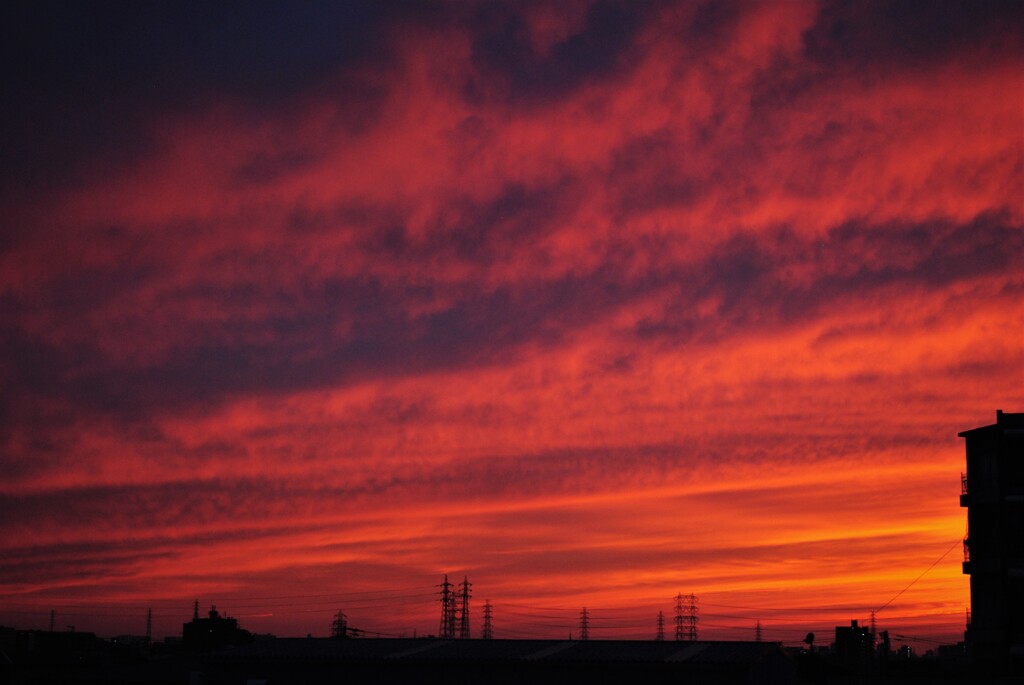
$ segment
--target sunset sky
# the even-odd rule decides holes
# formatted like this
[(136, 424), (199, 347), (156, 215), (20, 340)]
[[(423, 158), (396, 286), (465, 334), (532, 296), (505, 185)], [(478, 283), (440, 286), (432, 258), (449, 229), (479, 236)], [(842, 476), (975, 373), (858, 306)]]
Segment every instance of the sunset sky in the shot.
[(961, 568), (966, 516), (958, 502), (965, 447), (957, 432), (995, 422), (995, 411), (1024, 412), (1024, 10), (1020, 2), (320, 2), (316, 3), (15, 3), (0, 11), (5, 88), (0, 137), (0, 625), (62, 629), (142, 634), (150, 607), (156, 636), (179, 634), (197, 598), (258, 633), (326, 635), (339, 608), (356, 627), (390, 636), (436, 633), (442, 577), (472, 582), (472, 633), (479, 636), (485, 599), (493, 604), (495, 637), (565, 638), (587, 606), (591, 637), (654, 638), (658, 610), (672, 627), (677, 592), (699, 595), (701, 639), (753, 639), (757, 620), (766, 639), (794, 642), (877, 611), (878, 629), (938, 642), (961, 640), (970, 589)]

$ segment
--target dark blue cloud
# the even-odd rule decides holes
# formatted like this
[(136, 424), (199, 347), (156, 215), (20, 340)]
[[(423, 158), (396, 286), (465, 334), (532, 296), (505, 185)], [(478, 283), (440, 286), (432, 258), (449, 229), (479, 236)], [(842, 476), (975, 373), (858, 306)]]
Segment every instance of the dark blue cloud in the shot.
[(4, 13), (5, 58), (9, 59), (12, 95), (53, 94), (141, 98), (164, 106), (210, 93), (237, 95), (257, 101), (287, 99), (346, 66), (387, 61), (390, 57), (383, 35), (389, 20), (430, 21), (431, 3), (382, 3), (358, 0), (341, 3), (302, 3), (290, 5), (273, 2), (177, 3), (105, 2), (86, 3), (36, 2), (7, 4)]
[[(764, 234), (739, 233), (720, 244), (698, 266), (674, 268), (659, 278), (660, 283), (677, 282), (682, 286), (679, 304), (664, 316), (642, 319), (635, 331), (640, 337), (678, 344), (714, 342), (743, 330), (772, 330), (812, 320), (842, 302), (852, 302), (884, 289), (904, 287), (910, 294), (921, 288), (933, 289), (991, 274), (1014, 274), (1024, 268), (1024, 232), (1004, 213), (986, 213), (961, 226), (938, 221), (925, 223), (893, 223), (879, 226), (856, 220), (837, 227), (820, 239), (808, 239), (785, 228)], [(720, 302), (713, 322), (697, 317), (695, 305), (706, 297)], [(791, 269), (813, 276), (807, 283), (794, 283), (785, 276)]]
[[(531, 44), (525, 19), (516, 12), (516, 4), (485, 3), (474, 20), (476, 37), (473, 46), (473, 60), (480, 72), (478, 80), (467, 84), (466, 93), (471, 99), (491, 97), (498, 93), (504, 98), (528, 104), (547, 101), (568, 95), (583, 85), (612, 77), (623, 67), (622, 60), (651, 3), (643, 2), (599, 2), (589, 6), (584, 29), (552, 47), (549, 54), (538, 54)], [(498, 89), (493, 86), (496, 79), (499, 83)]]
[[(364, 225), (359, 237), (360, 248), (387, 259), (412, 262), (448, 258), (472, 263), (479, 267), (487, 267), (506, 258), (508, 254), (557, 230), (560, 220), (567, 217), (581, 202), (581, 189), (574, 179), (566, 177), (552, 183), (530, 187), (518, 182), (509, 182), (493, 196), (482, 200), (460, 197), (450, 199), (443, 213), (434, 219), (424, 237), (413, 236), (404, 226), (400, 218), (393, 216), (385, 209), (347, 215)], [(382, 223), (374, 217), (381, 214), (388, 218)]]
[[(702, 259), (691, 263), (666, 262), (639, 275), (628, 265), (638, 249), (660, 250), (657, 245), (610, 244), (604, 265), (588, 273), (563, 276), (556, 280), (530, 280), (482, 291), (475, 284), (387, 283), (370, 276), (348, 278), (301, 276), (282, 286), (258, 267), (240, 272), (239, 281), (228, 287), (199, 283), (179, 295), (225, 315), (196, 322), (161, 321), (161, 327), (188, 326), (189, 335), (167, 356), (145, 363), (115, 359), (84, 343), (69, 348), (47, 344), (12, 325), (2, 331), (3, 373), (9, 391), (0, 406), (1, 415), (17, 422), (32, 399), (79, 412), (135, 420), (163, 410), (202, 410), (237, 396), (281, 393), (449, 369), (506, 363), (526, 349), (557, 345), (565, 336), (604, 317), (608, 311), (642, 301), (654, 293), (677, 292), (677, 307), (638, 322), (633, 335), (666, 345), (707, 344), (750, 330), (773, 330), (810, 320), (832, 307), (890, 287), (933, 288), (986, 275), (1019, 271), (1024, 232), (1004, 215), (988, 214), (960, 226), (946, 223), (868, 225), (857, 221), (837, 227), (819, 241), (785, 230), (759, 235), (742, 233), (721, 243)], [(73, 306), (87, 309), (104, 306), (105, 289), (91, 290), (86, 282), (121, 284), (124, 274), (99, 277), (91, 270), (79, 274), (84, 289)], [(513, 187), (479, 211), (483, 217), (499, 205), (514, 216), (527, 197)], [(409, 254), (401, 244), (391, 257), (396, 263), (430, 261), (433, 254), (422, 245)], [(451, 302), (444, 310), (412, 315), (411, 302)], [(698, 303), (710, 299), (720, 303), (713, 321), (697, 314)], [(442, 264), (452, 257), (453, 245), (434, 245)], [(811, 281), (794, 283), (786, 275), (791, 269), (811, 275)], [(274, 264), (270, 257), (252, 263)], [(471, 252), (482, 249), (470, 240)]]
[(615, 208), (627, 216), (637, 212), (647, 212), (667, 207), (686, 207), (702, 200), (713, 189), (714, 181), (707, 173), (687, 172), (687, 157), (695, 156), (701, 145), (700, 140), (681, 141), (678, 136), (666, 128), (628, 141), (613, 153), (612, 162), (606, 185), (616, 193), (618, 200)]
[(84, 160), (100, 164), (109, 171), (142, 159), (151, 146), (147, 125), (156, 111), (168, 117), (202, 106), (216, 98), (240, 99), (254, 116), (293, 104), (300, 95), (330, 79), (351, 125), (367, 121), (378, 101), (363, 81), (350, 75), (356, 67), (386, 68), (393, 56), (385, 38), (390, 21), (430, 23), (436, 13), (433, 3), (353, 1), (336, 3), (206, 2), (22, 2), (6, 3), (0, 14), (0, 57), (5, 65), (5, 105), (0, 112), (0, 184), (39, 192), (80, 176)]
[(934, 66), (971, 56), (971, 52), (982, 50), (985, 57), (1020, 55), (1024, 49), (1024, 5), (1013, 0), (884, 0), (869, 2), (851, 2), (840, 0), (824, 4), (815, 26), (804, 35), (805, 57), (828, 67), (858, 70), (870, 67), (888, 69), (897, 65), (904, 67)]
[[(834, 1), (822, 3), (813, 25), (802, 34), (802, 51), (796, 56), (778, 55), (768, 66), (755, 74), (750, 90), (752, 110), (751, 125), (756, 131), (759, 119), (768, 111), (783, 109), (798, 99), (823, 88), (842, 87), (850, 77), (861, 82), (883, 80), (895, 73), (925, 73), (940, 70), (951, 64), (984, 70), (1000, 62), (1013, 63), (1024, 57), (1024, 4), (1015, 1), (927, 0), (874, 0), (863, 2)], [(822, 143), (841, 131), (834, 129), (822, 133)]]

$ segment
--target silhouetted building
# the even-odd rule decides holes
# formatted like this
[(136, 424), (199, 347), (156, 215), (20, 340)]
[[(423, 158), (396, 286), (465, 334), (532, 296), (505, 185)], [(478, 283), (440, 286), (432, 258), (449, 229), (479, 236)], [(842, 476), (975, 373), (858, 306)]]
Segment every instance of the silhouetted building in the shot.
[(862, 672), (868, 670), (872, 664), (874, 648), (874, 641), (870, 631), (867, 627), (859, 626), (857, 620), (852, 620), (850, 627), (840, 626), (835, 627), (835, 652), (837, 661), (842, 665), (852, 670)]
[(971, 612), (965, 636), (969, 654), (978, 661), (1002, 662), (1024, 659), (1024, 413), (1005, 413), (997, 411), (995, 424), (961, 432), (958, 436), (965, 438), (967, 471), (962, 477), (961, 506), (968, 508), (968, 533), (964, 541), (963, 573), (970, 575)]
[(208, 618), (194, 617), (192, 621), (183, 625), (183, 641), (185, 648), (193, 650), (203, 650), (212, 649), (229, 645), (240, 645), (252, 642), (252, 634), (240, 628), (236, 619), (219, 615), (215, 607), (211, 607)]

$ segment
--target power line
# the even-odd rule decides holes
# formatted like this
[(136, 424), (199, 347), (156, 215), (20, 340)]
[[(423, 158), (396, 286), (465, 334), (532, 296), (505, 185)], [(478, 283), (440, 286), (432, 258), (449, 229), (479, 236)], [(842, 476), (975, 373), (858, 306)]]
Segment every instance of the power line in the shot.
[(912, 641), (938, 645), (940, 646), (945, 645), (957, 644), (956, 643), (946, 642), (911, 636), (907, 636), (898, 634), (892, 634), (891, 637), (898, 640), (905, 641)]
[(937, 565), (951, 552), (959, 545), (962, 544), (961, 538), (957, 538), (951, 547), (947, 550), (924, 571), (888, 601), (879, 608), (874, 611), (875, 615), (887, 607), (923, 577)]

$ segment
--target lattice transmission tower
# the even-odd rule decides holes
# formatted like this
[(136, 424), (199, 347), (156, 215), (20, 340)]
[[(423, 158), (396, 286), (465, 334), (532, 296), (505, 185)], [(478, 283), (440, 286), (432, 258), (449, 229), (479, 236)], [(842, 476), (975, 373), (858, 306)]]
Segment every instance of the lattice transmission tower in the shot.
[(657, 618), (657, 626), (656, 641), (664, 641), (664, 630), (665, 626), (664, 615), (662, 611), (659, 611)]
[(449, 582), (447, 574), (445, 574), (443, 583), (440, 586), (441, 617), (439, 627), (439, 637), (442, 639), (453, 639), (455, 634), (455, 598), (453, 584)]
[(684, 595), (680, 592), (676, 597), (676, 614), (675, 618), (676, 628), (675, 640), (680, 641), (697, 641), (697, 624), (699, 620), (697, 606), (697, 597), (693, 594)]
[(580, 628), (579, 632), (580, 640), (588, 640), (589, 636), (589, 613), (587, 608), (583, 607), (580, 614)]
[(492, 639), (493, 635), (492, 628), (492, 606), (488, 600), (485, 600), (483, 611), (483, 617), (484, 621), (483, 625), (482, 634), (482, 639)]
[(346, 615), (340, 609), (336, 614), (331, 626), (331, 634), (332, 638), (341, 639), (349, 638), (349, 629)]
[(696, 641), (698, 637), (697, 625), (699, 621), (698, 610), (698, 597), (693, 594), (683, 595), (684, 607), (683, 605), (682, 624), (684, 637), (682, 638), (687, 641)]
[(460, 599), (460, 604), (459, 639), (470, 639), (470, 621), (469, 604), (471, 583), (469, 583), (468, 578), (464, 576), (464, 580), (461, 584)]
[(683, 640), (684, 633), (683, 626), (683, 597), (682, 593), (678, 593), (676, 597), (675, 626), (676, 626), (675, 633), (675, 640), (679, 641)]

